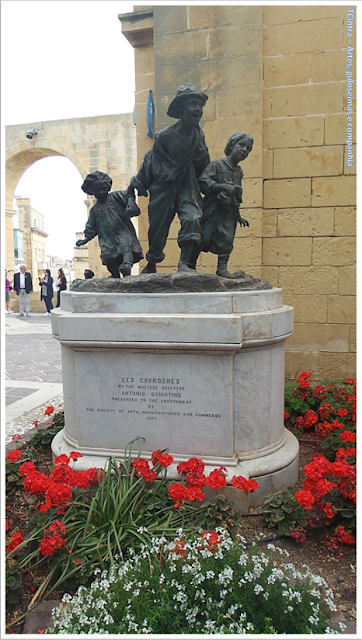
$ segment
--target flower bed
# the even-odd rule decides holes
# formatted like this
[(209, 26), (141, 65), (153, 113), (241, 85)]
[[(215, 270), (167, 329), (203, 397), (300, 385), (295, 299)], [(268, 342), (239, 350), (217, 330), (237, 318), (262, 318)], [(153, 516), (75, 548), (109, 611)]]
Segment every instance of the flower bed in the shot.
[[(277, 533), (288, 536), (288, 547), (293, 556), (295, 543), (317, 541), (319, 554), (306, 545), (309, 566), (333, 558), (341, 558), (351, 594), (354, 588), (354, 574), (349, 571), (348, 556), (352, 569), (355, 537), (355, 380), (343, 385), (310, 385), (309, 374), (303, 373), (294, 384), (286, 387), (286, 425), (300, 438), (302, 458), (305, 439), (309, 442), (307, 449), (320, 449), (303, 464), (306, 476), (298, 482), (298, 486), (269, 497), (257, 516), (252, 520), (239, 514), (222, 494), (226, 470), (222, 466), (205, 477), (203, 460), (195, 458), (179, 465), (180, 482), (167, 482), (167, 469), (173, 460), (166, 450), (156, 450), (148, 461), (139, 454), (135, 460), (129, 451), (122, 463), (111, 460), (107, 470), (76, 471), (73, 467), (80, 454), (73, 452), (70, 457), (60, 455), (53, 464), (38, 469), (37, 454), (54, 437), (54, 429), (40, 430), (28, 447), (13, 450), (7, 454), (7, 494), (10, 501), (21, 494), (26, 500), (28, 527), (13, 526), (18, 520), (10, 519), (12, 525), (7, 532), (7, 597), (10, 607), (19, 600), (21, 588), (31, 584), (31, 607), (45, 597), (63, 593), (65, 588), (72, 592), (80, 585), (90, 585), (96, 567), (103, 571), (139, 552), (143, 544), (151, 551), (155, 536), (163, 536), (170, 545), (181, 525), (184, 537), (178, 546), (181, 557), (187, 540), (201, 530), (214, 530), (220, 524), (234, 536), (239, 532), (249, 531), (249, 540), (262, 537), (260, 530), (262, 520)], [(239, 476), (232, 479), (235, 490), (257, 490), (257, 482)], [(206, 486), (218, 492), (211, 504), (201, 504)], [(320, 427), (322, 420), (332, 426), (326, 436)], [(328, 527), (321, 540), (319, 528), (322, 524)], [(351, 553), (342, 552), (341, 545), (351, 549)], [(17, 612), (15, 619), (21, 619)]]
[[(292, 565), (261, 551), (254, 545), (248, 553), (242, 537), (237, 535), (235, 542), (222, 528), (191, 538), (184, 538), (182, 530), (171, 543), (163, 537), (153, 538), (151, 548), (142, 545), (139, 553), (133, 555), (125, 562), (119, 562), (117, 558), (109, 571), (104, 571), (92, 584), (90, 588), (81, 587), (73, 598), (66, 593), (62, 600), (62, 608), (54, 610), (52, 625), (46, 632), (57, 634), (204, 634), (279, 634), (331, 633), (328, 623), (331, 612), (335, 610), (333, 595), (324, 579), (310, 573), (305, 564), (301, 573)], [(271, 551), (279, 551), (282, 556), (288, 553), (269, 545)]]

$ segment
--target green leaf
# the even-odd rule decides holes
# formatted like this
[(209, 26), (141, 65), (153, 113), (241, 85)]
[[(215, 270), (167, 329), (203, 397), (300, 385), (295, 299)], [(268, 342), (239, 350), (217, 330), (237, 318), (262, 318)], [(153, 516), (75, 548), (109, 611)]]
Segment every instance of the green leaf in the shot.
[(271, 517), (273, 522), (277, 522), (281, 521), (285, 518), (284, 514), (283, 514), (279, 511), (274, 511)]

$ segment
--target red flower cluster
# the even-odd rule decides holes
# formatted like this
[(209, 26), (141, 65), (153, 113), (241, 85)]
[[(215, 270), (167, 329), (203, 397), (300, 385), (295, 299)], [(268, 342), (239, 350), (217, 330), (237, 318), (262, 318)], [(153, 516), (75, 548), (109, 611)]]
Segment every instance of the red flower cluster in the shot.
[[(339, 449), (336, 456), (336, 461), (332, 463), (327, 460), (322, 454), (315, 454), (312, 458), (311, 463), (304, 467), (304, 471), (307, 477), (304, 481), (302, 490), (295, 493), (296, 500), (307, 510), (315, 506), (324, 513), (327, 518), (332, 519), (336, 514), (336, 510), (331, 501), (331, 496), (328, 501), (328, 493), (338, 488), (341, 494), (344, 498), (349, 499), (356, 503), (356, 473), (355, 466), (347, 463), (344, 457), (352, 457), (355, 453), (355, 449), (345, 450)], [(332, 476), (331, 481), (325, 476)]]
[(305, 427), (308, 428), (312, 427), (318, 422), (318, 418), (316, 414), (313, 410), (308, 410), (304, 415), (304, 419)]
[(231, 484), (235, 487), (241, 490), (244, 490), (248, 492), (252, 492), (257, 489), (258, 489), (259, 485), (258, 484), (254, 479), (248, 480), (245, 477), (241, 476), (234, 476), (231, 480)]
[(186, 500), (189, 499), (189, 491), (187, 487), (179, 483), (174, 483), (168, 488), (168, 492), (172, 500), (176, 501), (174, 506), (179, 509), (179, 502), (185, 503)]
[(40, 552), (45, 556), (52, 556), (56, 549), (60, 549), (63, 545), (64, 547), (67, 540), (64, 536), (66, 532), (66, 528), (64, 524), (56, 519), (47, 529), (44, 530), (43, 537), (40, 543)]
[(178, 464), (177, 469), (178, 473), (191, 473), (197, 475), (203, 473), (205, 466), (204, 462), (200, 459), (195, 458), (191, 458), (186, 462), (182, 462)]
[(18, 434), (14, 434), (11, 439), (14, 441), (15, 440), (20, 440), (23, 438)]
[(50, 416), (54, 411), (54, 406), (51, 405), (47, 407), (44, 412), (44, 415)]
[(19, 459), (21, 457), (22, 453), (19, 449), (14, 449), (7, 453), (6, 458), (9, 461), (13, 463), (16, 463)]
[(9, 553), (12, 551), (19, 545), (24, 541), (24, 539), (21, 533), (17, 532), (12, 534), (11, 539), (9, 543), (6, 548), (7, 553)]
[(323, 420), (328, 420), (331, 409), (333, 412), (333, 407), (327, 402), (324, 403), (322, 403), (318, 410), (320, 417)]
[(154, 452), (151, 455), (151, 460), (154, 467), (157, 463), (161, 465), (160, 466), (165, 468), (169, 466), (173, 463), (173, 458), (170, 454), (166, 453), (162, 453), (162, 451), (158, 449), (158, 450)]
[(156, 479), (156, 472), (150, 469), (149, 464), (147, 460), (143, 458), (137, 458), (132, 462), (132, 466), (135, 470), (136, 475), (141, 476), (146, 482), (150, 482)]
[(335, 536), (330, 540), (334, 541), (338, 541), (344, 544), (355, 544), (356, 542), (355, 538), (345, 530), (344, 526), (340, 526), (336, 529), (335, 534)]
[(310, 383), (309, 380), (311, 376), (310, 375), (308, 372), (302, 372), (298, 377), (299, 384), (300, 388), (304, 389), (308, 389), (310, 387)]
[(71, 452), (69, 458), (65, 453), (55, 458), (55, 466), (48, 476), (36, 470), (33, 462), (29, 461), (24, 463), (20, 466), (19, 473), (20, 477), (25, 477), (23, 484), (25, 492), (34, 495), (43, 496), (44, 500), (40, 499), (37, 504), (40, 512), (44, 513), (53, 507), (59, 507), (63, 510), (72, 498), (72, 488), (75, 487), (86, 489), (91, 485), (96, 485), (98, 481), (98, 474), (101, 481), (104, 471), (94, 468), (89, 469), (86, 471), (75, 471), (68, 465), (71, 459), (76, 460), (83, 455), (77, 452)]
[(315, 502), (315, 500), (312, 494), (309, 490), (300, 490), (295, 493), (295, 498), (301, 505), (305, 510), (308, 510), (312, 508)]
[(313, 391), (313, 396), (318, 399), (322, 400), (323, 399), (327, 396), (327, 390), (325, 386), (320, 384), (318, 385), (316, 385)]
[(285, 410), (284, 411), (284, 423), (290, 418), (290, 414)]
[(206, 531), (201, 534), (201, 538), (205, 541), (206, 545), (206, 547), (208, 550), (213, 552), (217, 550), (217, 546), (220, 541), (220, 539), (218, 535), (215, 531)]
[[(179, 463), (177, 467), (177, 472), (185, 474), (185, 485), (180, 483), (175, 483), (169, 487), (168, 492), (171, 498), (176, 501), (174, 506), (179, 509), (179, 504), (187, 501), (202, 500), (204, 497), (203, 487), (207, 486), (215, 490), (221, 489), (226, 486), (226, 481), (227, 469), (223, 466), (210, 472), (207, 478), (204, 474), (205, 464), (201, 459), (191, 457), (188, 461)], [(258, 488), (258, 483), (254, 480), (246, 480), (245, 478), (234, 476), (231, 482), (236, 487), (251, 492)]]
[(342, 442), (355, 442), (356, 440), (356, 434), (350, 431), (347, 430), (343, 432), (340, 437)]
[(305, 542), (306, 538), (306, 531), (303, 527), (298, 525), (297, 527), (290, 527), (290, 534), (297, 542), (301, 542), (301, 543)]
[(175, 548), (170, 550), (170, 553), (176, 553), (174, 554), (181, 556), (179, 557), (185, 558), (187, 555), (187, 550), (185, 549), (184, 548), (185, 543), (182, 541), (177, 539)]
[(209, 476), (205, 479), (205, 485), (210, 487), (215, 490), (220, 489), (226, 486), (226, 479), (225, 474), (227, 471), (225, 467), (221, 467), (218, 469), (216, 469), (210, 472)]

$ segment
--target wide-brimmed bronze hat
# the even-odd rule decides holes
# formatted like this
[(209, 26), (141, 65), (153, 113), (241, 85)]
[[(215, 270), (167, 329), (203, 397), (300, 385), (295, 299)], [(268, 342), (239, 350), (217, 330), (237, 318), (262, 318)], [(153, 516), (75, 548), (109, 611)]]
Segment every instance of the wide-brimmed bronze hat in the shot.
[(200, 99), (203, 107), (208, 99), (208, 97), (205, 93), (197, 91), (195, 85), (189, 83), (185, 83), (178, 87), (174, 98), (169, 106), (167, 113), (168, 116), (178, 119), (181, 117), (182, 112), (182, 108), (185, 102), (188, 98), (193, 97)]

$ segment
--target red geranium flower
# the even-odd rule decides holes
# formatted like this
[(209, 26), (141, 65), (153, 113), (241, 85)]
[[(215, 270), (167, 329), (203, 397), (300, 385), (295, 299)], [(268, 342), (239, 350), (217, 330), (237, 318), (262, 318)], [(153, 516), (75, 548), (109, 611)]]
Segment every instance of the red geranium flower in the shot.
[(329, 502), (327, 502), (324, 507), (324, 513), (326, 514), (327, 518), (331, 519), (333, 518), (335, 514), (331, 507), (332, 507), (331, 503)]
[(52, 506), (60, 506), (61, 504), (69, 502), (72, 498), (72, 490), (68, 483), (51, 483), (45, 493), (45, 497), (46, 501), (50, 501)]
[(19, 476), (22, 477), (25, 475), (27, 475), (34, 472), (35, 470), (35, 465), (33, 461), (27, 461), (22, 464), (19, 469)]
[(295, 421), (294, 426), (297, 428), (303, 428), (305, 427), (305, 423), (304, 418), (303, 416), (298, 416)]
[(32, 424), (35, 426), (37, 426), (39, 424), (39, 420), (34, 420)]
[(161, 450), (157, 450), (151, 454), (151, 458), (153, 466), (155, 466), (157, 462), (158, 463), (159, 463), (161, 467), (166, 467), (170, 466), (173, 462), (173, 458), (170, 454), (166, 453), (162, 453), (162, 451)]
[(316, 386), (313, 391), (313, 396), (319, 399), (323, 399), (326, 397), (327, 393), (325, 386), (321, 385), (316, 385)]
[(9, 528), (8, 521), (9, 520), (5, 519), (5, 531), (8, 531)]
[(205, 495), (202, 491), (200, 487), (196, 486), (192, 487), (187, 487), (187, 498), (189, 501), (193, 501), (197, 500), (202, 501)]
[(347, 408), (340, 408), (338, 409), (337, 410), (336, 415), (343, 417), (348, 415), (348, 411)]
[(304, 420), (306, 428), (307, 427), (311, 427), (318, 422), (318, 418), (316, 414), (313, 410), (309, 409), (304, 415)]
[(147, 460), (142, 458), (136, 458), (132, 463), (132, 465), (135, 469), (136, 474), (142, 477), (146, 482), (150, 482), (156, 479), (157, 475), (156, 472), (150, 469), (149, 464)]
[(61, 464), (67, 464), (70, 462), (70, 458), (65, 454), (61, 454), (61, 455), (56, 457), (54, 461), (55, 466), (56, 465)]
[(324, 420), (328, 420), (330, 409), (331, 411), (331, 406), (327, 401), (320, 406), (318, 410), (320, 417)]
[(174, 549), (170, 549), (170, 553), (174, 553), (184, 558), (187, 556), (187, 550), (183, 548), (185, 544), (183, 541), (179, 540), (177, 540), (176, 543), (176, 545)]
[[(92, 485), (96, 485), (97, 483), (102, 481), (104, 474), (103, 470), (98, 468), (91, 468), (86, 471), (87, 478), (88, 476), (89, 481)], [(98, 476), (99, 473), (99, 478)]]
[(74, 472), (71, 467), (67, 464), (62, 463), (54, 467), (50, 473), (49, 478), (52, 482), (60, 483), (64, 483), (64, 482), (68, 483)]
[(315, 502), (315, 500), (313, 496), (310, 491), (302, 490), (295, 492), (295, 498), (301, 505), (305, 510), (308, 510), (312, 508)]
[(20, 440), (23, 438), (18, 434), (14, 434), (11, 439), (14, 441), (15, 440)]
[(332, 473), (334, 477), (339, 477), (346, 478), (351, 474), (352, 470), (351, 465), (350, 465), (346, 462), (343, 460), (338, 460), (331, 464), (331, 473)]
[(352, 432), (347, 430), (347, 431), (342, 432), (340, 437), (341, 441), (348, 442), (355, 442), (356, 440), (356, 434)]
[(356, 456), (356, 448), (348, 447), (346, 449), (340, 448), (336, 453), (336, 459), (338, 460), (342, 458), (347, 458), (349, 457)]
[(209, 476), (205, 479), (205, 484), (215, 490), (220, 489), (226, 486), (226, 479), (224, 473), (223, 474), (224, 467), (219, 468), (221, 469), (216, 469), (210, 472)]
[(347, 379), (346, 383), (352, 385), (356, 384), (356, 379), (354, 378), (350, 378), (348, 379)]
[(231, 484), (235, 487), (241, 490), (245, 490), (246, 491), (251, 492), (255, 490), (259, 487), (258, 483), (253, 479), (249, 480), (242, 476), (234, 476), (231, 480)]
[(72, 487), (76, 487), (86, 489), (89, 487), (90, 481), (85, 471), (75, 471), (72, 475), (69, 480), (69, 482)]
[(284, 422), (285, 422), (290, 418), (290, 414), (285, 410), (284, 411)]
[(176, 502), (174, 506), (178, 508), (180, 502), (185, 502), (188, 497), (188, 488), (183, 485), (179, 483), (175, 483), (168, 488), (168, 492), (172, 500), (175, 500)]
[(9, 553), (12, 551), (25, 540), (20, 532), (17, 532), (12, 534), (10, 542), (7, 546), (6, 549), (7, 553)]
[(28, 475), (25, 479), (23, 484), (25, 493), (30, 493), (33, 495), (39, 495), (44, 492), (48, 488), (50, 481), (48, 477), (44, 474), (40, 472), (35, 470)]
[(13, 450), (7, 453), (6, 458), (8, 460), (11, 462), (16, 463), (19, 459), (21, 457), (22, 453), (19, 449), (13, 449)]
[(335, 538), (339, 541), (344, 544), (355, 544), (356, 541), (354, 537), (345, 530), (344, 526), (340, 525), (336, 530), (335, 534)]
[(215, 531), (206, 531), (201, 534), (201, 538), (205, 541), (207, 545), (207, 549), (210, 551), (215, 551), (217, 550), (217, 546), (220, 541), (220, 539), (218, 535)]
[(69, 455), (70, 459), (76, 460), (77, 459), (81, 457), (83, 457), (84, 456), (80, 453), (75, 451), (72, 451)]
[(330, 473), (332, 466), (330, 462), (321, 454), (315, 454), (312, 458), (310, 464), (304, 466), (304, 471), (305, 475), (311, 479), (316, 481)]
[(302, 379), (299, 382), (301, 388), (304, 389), (308, 389), (310, 386), (310, 382), (308, 380)]
[(183, 473), (202, 474), (204, 470), (205, 466), (204, 462), (200, 459), (195, 458), (191, 458), (186, 462), (182, 462), (178, 464), (177, 469), (178, 473)]
[(44, 415), (50, 416), (54, 411), (54, 406), (51, 405), (47, 407), (44, 412)]

